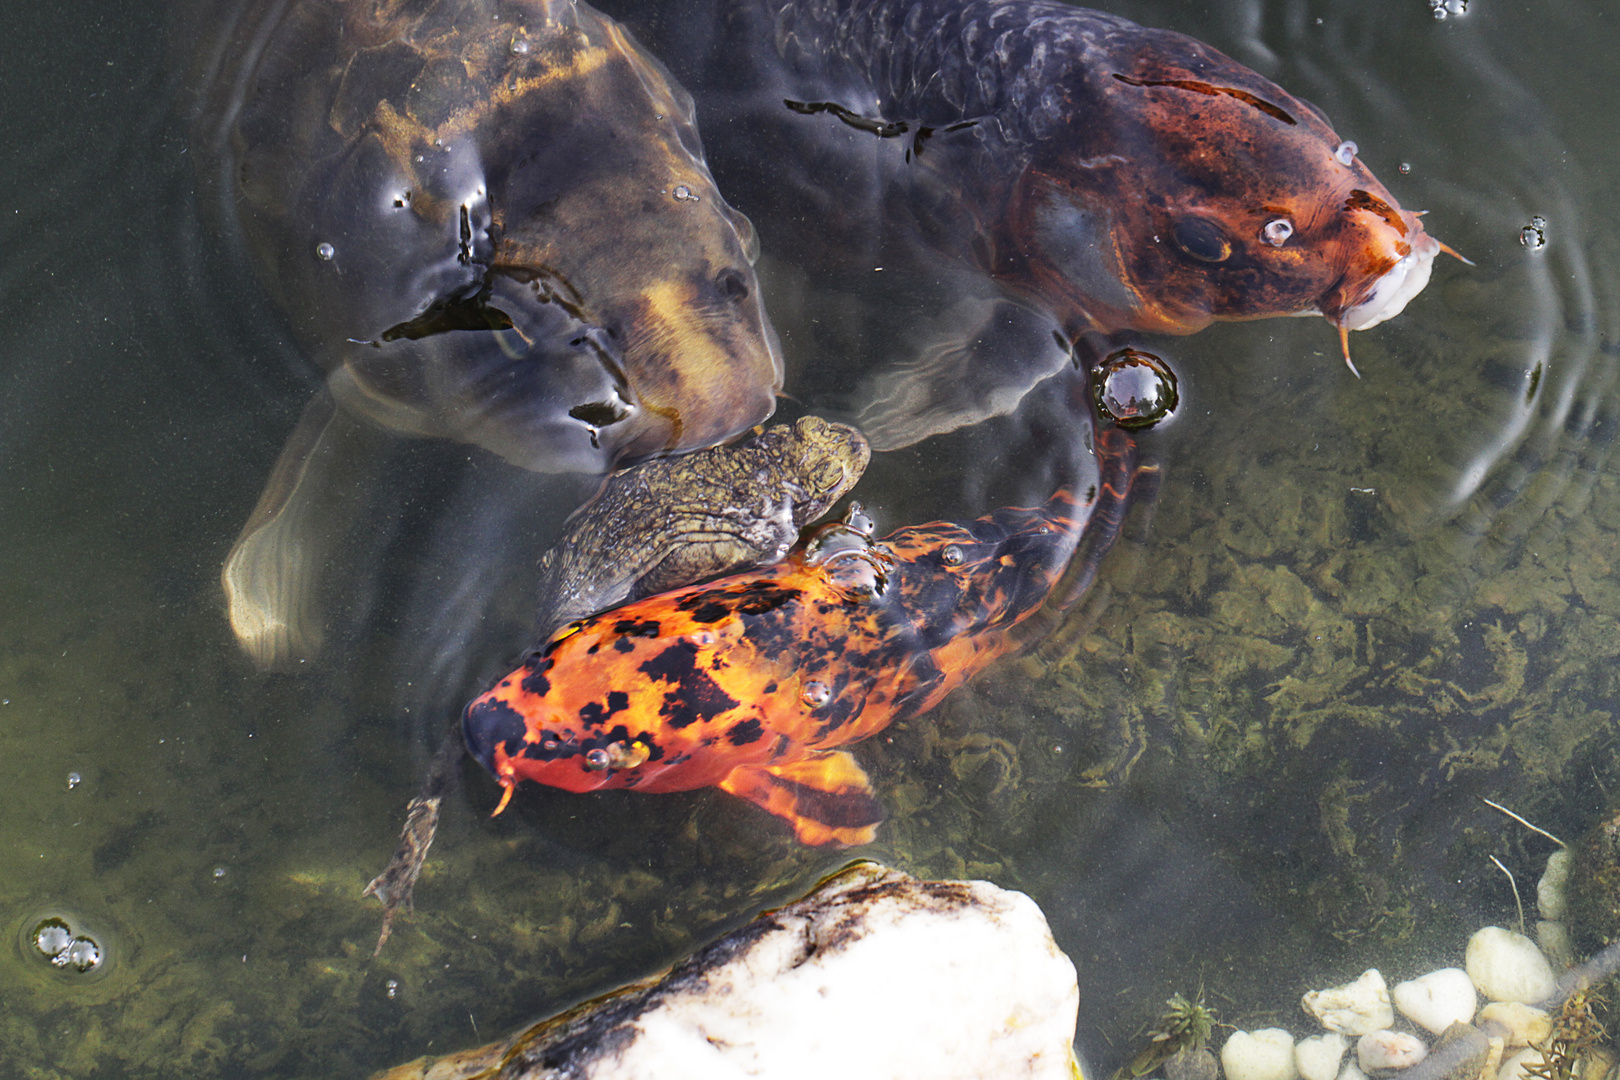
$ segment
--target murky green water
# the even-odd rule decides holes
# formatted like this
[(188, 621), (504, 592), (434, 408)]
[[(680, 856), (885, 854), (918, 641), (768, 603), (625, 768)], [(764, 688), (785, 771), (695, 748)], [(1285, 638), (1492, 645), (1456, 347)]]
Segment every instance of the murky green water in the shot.
[[(873, 853), (921, 874), (984, 876), (1035, 895), (1082, 973), (1081, 1049), (1108, 1065), (1166, 996), (1202, 985), (1230, 1022), (1300, 1022), (1297, 993), (1376, 964), (1397, 979), (1455, 959), (1475, 925), (1512, 919), (1513, 898), (1490, 856), (1532, 881), (1550, 847), (1481, 804), (1489, 796), (1566, 836), (1589, 826), (1615, 791), (1620, 464), (1616, 464), (1620, 159), (1611, 119), (1620, 111), (1620, 26), (1604, 3), (1471, 1), (1466, 16), (1435, 20), (1426, 0), (1122, 5), (1121, 14), (1202, 37), (1324, 108), (1399, 198), (1477, 266), (1447, 263), (1403, 316), (1354, 340), (1361, 381), (1345, 372), (1320, 320), (1272, 320), (1149, 344), (1181, 372), (1182, 410), (1141, 442), (1163, 469), (1157, 499), (1136, 509), (1089, 602), (1034, 654), (1004, 664), (936, 711), (858, 749), (892, 815)], [(473, 769), (447, 813), (412, 917), (373, 962), (379, 910), (359, 892), (392, 851), (399, 815), (449, 718), (520, 650), (527, 565), (586, 485), (516, 476), (495, 458), (443, 445), (403, 444), (364, 490), (377, 499), (376, 525), (350, 539), (353, 578), (327, 655), (308, 672), (266, 677), (238, 653), (221, 614), (218, 567), (316, 380), (237, 254), (217, 249), (197, 221), (173, 42), (147, 5), (76, 4), (11, 12), (0, 48), (4, 254), (0, 268), (0, 1066), (1, 1077), (352, 1077), (413, 1056), (476, 1044), (669, 960), (811, 883), (843, 857), (798, 849), (776, 821), (722, 794), (580, 797), (528, 789), (494, 822), (495, 786)], [(881, 457), (860, 492), (891, 524), (986, 510), (984, 456), (1001, 438), (992, 427)], [(23, 932), (51, 913), (98, 939), (109, 958), (96, 980), (49, 969), (24, 949)], [(1544, 218), (1545, 247), (1520, 242), (1533, 216)]]

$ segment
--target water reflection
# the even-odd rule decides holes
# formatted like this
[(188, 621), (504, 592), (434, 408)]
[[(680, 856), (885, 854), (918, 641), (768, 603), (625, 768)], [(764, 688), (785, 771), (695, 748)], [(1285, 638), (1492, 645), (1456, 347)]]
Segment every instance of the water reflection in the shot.
[[(1561, 836), (1580, 834), (1612, 790), (1620, 592), (1610, 554), (1620, 522), (1620, 481), (1614, 473), (1616, 196), (1614, 30), (1592, 3), (1486, 4), (1440, 22), (1424, 3), (1255, 2), (1196, 9), (1170, 2), (1122, 4), (1120, 14), (1200, 36), (1326, 109), (1366, 161), (1478, 266), (1450, 269), (1397, 320), (1356, 336), (1357, 382), (1343, 370), (1331, 332), (1316, 319), (1236, 325), (1142, 346), (1169, 358), (1181, 379), (1176, 421), (1139, 437), (1163, 468), (1159, 497), (1137, 509), (1090, 598), (1032, 657), (1007, 663), (933, 713), (857, 748), (891, 814), (878, 851), (921, 873), (987, 876), (1035, 894), (1082, 971), (1086, 1055), (1103, 1068), (1168, 995), (1204, 984), (1232, 1023), (1293, 1012), (1301, 983), (1335, 983), (1376, 961), (1401, 978), (1454, 953), (1475, 925), (1511, 917), (1512, 898), (1488, 854), (1533, 880), (1548, 842), (1510, 829), (1477, 796), (1499, 799)], [(0, 273), (0, 568), (0, 752), (11, 766), (0, 802), (0, 919), (17, 942), (46, 916), (89, 927), (112, 961), (105, 979), (67, 981), (19, 947), (0, 954), (0, 1038), (16, 1061), (72, 1077), (153, 1069), (184, 1076), (350, 1073), (473, 1042), (662, 962), (812, 881), (829, 863), (722, 797), (534, 794), (489, 823), (496, 792), (474, 772), (449, 810), (410, 918), (371, 965), (378, 910), (359, 894), (391, 850), (400, 813), (453, 711), (523, 647), (535, 555), (591, 483), (532, 478), (478, 452), (401, 442), (378, 463), (381, 510), (337, 548), (349, 568), (320, 668), (264, 677), (235, 652), (214, 576), (318, 379), (236, 252), (218, 249), (198, 223), (174, 72), (152, 13), (103, 5), (17, 11), (4, 42), (6, 258)], [(880, 528), (1043, 500), (1070, 463), (1029, 452), (1061, 430), (1059, 400), (1035, 395), (1020, 414), (878, 456), (859, 494)], [(827, 356), (864, 347), (846, 309), (788, 307), (778, 317)], [(840, 385), (808, 372), (799, 408), (846, 404)], [(792, 258), (776, 256), (777, 295), (796, 296)], [(1524, 247), (1520, 230), (1540, 215), (1546, 247)]]

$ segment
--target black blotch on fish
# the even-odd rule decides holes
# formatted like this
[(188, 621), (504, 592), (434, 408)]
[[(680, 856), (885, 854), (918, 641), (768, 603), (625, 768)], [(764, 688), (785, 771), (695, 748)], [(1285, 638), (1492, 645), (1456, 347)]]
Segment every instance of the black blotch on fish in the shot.
[(701, 623), (712, 623), (722, 620), (730, 613), (730, 609), (723, 604), (716, 602), (709, 602), (693, 610), (690, 615), (693, 621)]
[(801, 595), (801, 590), (776, 586), (766, 582), (757, 582), (748, 586), (742, 599), (736, 609), (741, 613), (751, 615), (760, 615), (768, 613), (792, 601)]
[(638, 670), (653, 679), (671, 684), (672, 688), (666, 692), (660, 712), (672, 728), (683, 728), (700, 720), (707, 720), (738, 706), (739, 702), (728, 694), (706, 673), (696, 666), (697, 650), (683, 642), (665, 649), (639, 666)]
[(611, 691), (607, 696), (605, 703), (595, 702), (588, 703), (579, 710), (579, 717), (582, 723), (591, 728), (600, 726), (616, 713), (629, 709), (629, 702), (627, 694), (621, 691)]
[(733, 725), (727, 733), (728, 740), (735, 746), (741, 746), (758, 741), (763, 735), (763, 728), (760, 720), (756, 718), (751, 718)]
[(481, 700), (469, 705), (463, 720), (463, 737), (469, 753), (493, 773), (495, 746), (504, 745), (508, 757), (517, 757), (522, 751), (526, 723), (523, 716), (504, 702), (497, 700)]
[(554, 659), (531, 655), (526, 665), (530, 672), (521, 682), (522, 690), (537, 696), (544, 696), (549, 692), (550, 684), (546, 674), (556, 664)]

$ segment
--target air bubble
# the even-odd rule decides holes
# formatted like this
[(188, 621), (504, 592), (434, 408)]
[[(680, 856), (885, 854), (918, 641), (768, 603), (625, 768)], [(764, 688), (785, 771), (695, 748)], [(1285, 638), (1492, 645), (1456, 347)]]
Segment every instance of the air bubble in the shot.
[(511, 42), (510, 49), (513, 54), (521, 56), (528, 55), (532, 49), (529, 40), (525, 37), (517, 36)]
[(212, 877), (217, 880), (225, 877), (227, 873), (226, 867), (222, 866), (216, 866), (212, 871)]
[(54, 960), (68, 949), (73, 940), (72, 930), (65, 921), (53, 917), (43, 921), (34, 928), (32, 938), (35, 948), (46, 957)]
[(1539, 215), (1535, 215), (1528, 224), (1520, 230), (1520, 241), (1522, 245), (1531, 250), (1540, 250), (1546, 246), (1546, 219)]
[(596, 748), (587, 752), (584, 756), (584, 763), (586, 768), (591, 771), (602, 771), (608, 768), (610, 764), (610, 757), (607, 750), (600, 748)]
[(335, 247), (331, 244), (327, 242), (322, 242), (317, 245), (315, 250), (317, 257), (323, 261), (331, 261), (335, 256)]
[(1434, 19), (1443, 20), (1450, 16), (1461, 16), (1467, 13), (1468, 7), (1468, 0), (1430, 0), (1430, 6)]
[(694, 202), (699, 201), (700, 196), (693, 192), (689, 186), (683, 184), (675, 187), (672, 192), (672, 196), (676, 201), (689, 202)]
[(401, 987), (400, 980), (391, 978), (384, 983), (386, 997), (391, 1000), (396, 998)]
[(812, 708), (819, 708), (831, 700), (832, 694), (831, 688), (824, 682), (813, 680), (804, 684), (801, 696), (803, 701)]
[(689, 641), (698, 648), (706, 648), (714, 646), (718, 639), (714, 632), (707, 630), (701, 630), (693, 633), (688, 636)]
[(1355, 142), (1346, 140), (1337, 146), (1334, 151), (1334, 158), (1342, 165), (1348, 167), (1352, 165), (1359, 148)]
[(1403, 175), (1409, 174), (1413, 168), (1409, 162), (1401, 162), (1398, 167), (1399, 173)]
[(1098, 409), (1122, 428), (1139, 429), (1153, 426), (1172, 414), (1178, 403), (1175, 373), (1158, 356), (1128, 347), (1111, 354), (1098, 363), (1092, 373), (1093, 397)]
[(75, 927), (67, 916), (49, 915), (38, 919), (27, 932), (24, 940), (41, 963), (62, 973), (98, 978), (106, 972), (106, 958), (102, 944), (82, 927)]
[(615, 770), (626, 770), (636, 768), (650, 759), (650, 750), (644, 743), (616, 741), (608, 745), (607, 750), (609, 766)]
[(99, 944), (92, 939), (81, 936), (72, 939), (66, 949), (52, 958), (51, 963), (58, 967), (71, 969), (81, 973), (88, 973), (101, 965), (102, 955)]
[(946, 546), (941, 553), (941, 559), (948, 566), (958, 566), (964, 561), (964, 555), (960, 546), (952, 544)]
[(1291, 222), (1285, 218), (1277, 218), (1268, 222), (1263, 226), (1261, 235), (1264, 241), (1274, 247), (1281, 247), (1292, 236), (1294, 228)]
[(67, 777), (67, 788), (71, 790), (77, 787), (82, 781), (82, 775), (76, 772), (70, 772)]

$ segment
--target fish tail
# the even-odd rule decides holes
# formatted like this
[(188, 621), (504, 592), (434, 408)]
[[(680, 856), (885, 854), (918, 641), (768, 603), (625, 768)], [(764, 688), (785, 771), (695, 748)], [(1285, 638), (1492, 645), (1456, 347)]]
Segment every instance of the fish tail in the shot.
[(1120, 532), (1124, 517), (1135, 496), (1157, 480), (1158, 466), (1140, 463), (1134, 440), (1125, 430), (1110, 426), (1098, 428), (1095, 441), (1099, 473), (1089, 515), (1085, 520), (1074, 555), (1064, 575), (1057, 607), (1059, 611), (1068, 609), (1088, 591), (1095, 579), (1102, 559), (1112, 547)]

